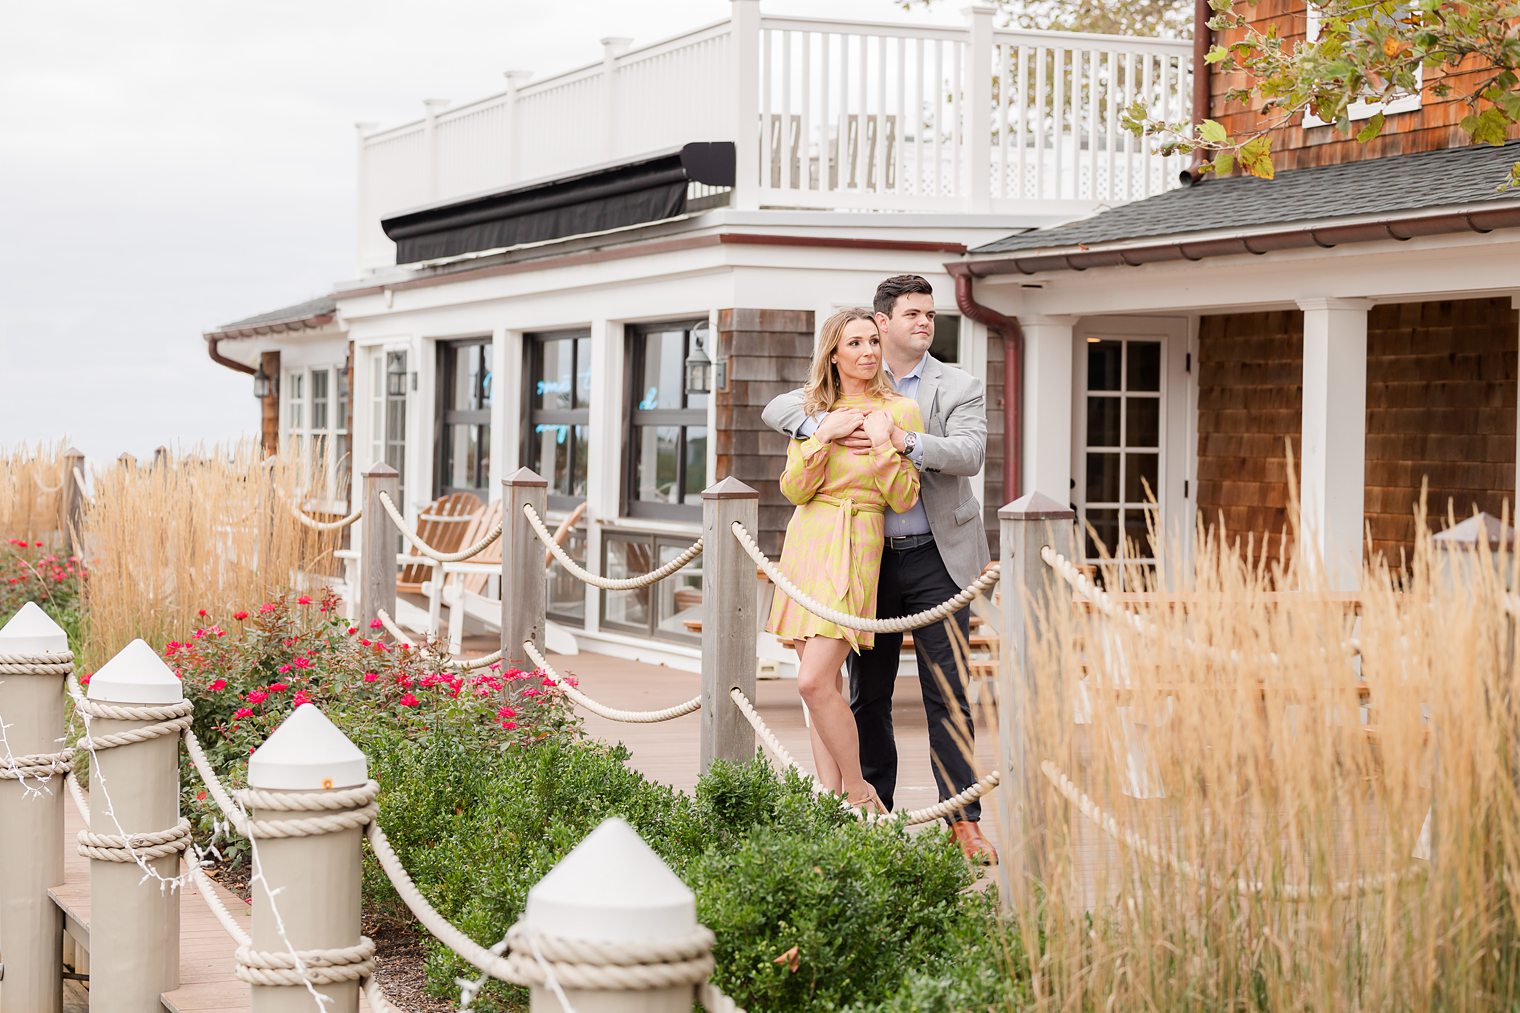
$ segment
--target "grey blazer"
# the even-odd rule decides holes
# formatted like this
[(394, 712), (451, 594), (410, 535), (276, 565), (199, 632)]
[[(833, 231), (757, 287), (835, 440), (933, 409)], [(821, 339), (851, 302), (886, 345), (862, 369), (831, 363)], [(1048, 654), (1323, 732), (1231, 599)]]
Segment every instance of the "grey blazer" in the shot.
[[(959, 368), (930, 357), (921, 376), (916, 397), (927, 429), (919, 438), (924, 446), (920, 493), (935, 541), (950, 577), (961, 587), (973, 582), (990, 559), (989, 545), (981, 518), (981, 505), (974, 496), (969, 479), (981, 470), (985, 457), (987, 428), (983, 381)], [(794, 439), (804, 419), (801, 388), (777, 396), (763, 409), (762, 420), (769, 427)]]

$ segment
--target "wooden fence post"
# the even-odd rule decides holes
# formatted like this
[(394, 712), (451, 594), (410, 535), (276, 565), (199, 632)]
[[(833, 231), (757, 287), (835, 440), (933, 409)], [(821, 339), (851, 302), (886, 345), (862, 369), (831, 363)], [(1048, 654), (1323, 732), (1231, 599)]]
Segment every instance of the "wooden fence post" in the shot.
[(1004, 796), (998, 810), (1000, 840), (1004, 843), (1003, 860), (999, 867), (1000, 895), (1006, 909), (1029, 898), (1031, 884), (1047, 879), (1049, 846), (1036, 793), (1051, 790), (1039, 773), (1040, 760), (1029, 737), (1042, 705), (1041, 694), (1061, 693), (1059, 679), (1052, 677), (1041, 682), (1029, 656), (1030, 632), (1058, 579), (1041, 559), (1041, 548), (1047, 545), (1070, 560), (1074, 550), (1074, 511), (1036, 491), (1000, 508), (1000, 591), (1003, 626), (998, 679), (998, 712)]
[(754, 732), (729, 695), (735, 686), (753, 701), (756, 682), (758, 610), (755, 564), (731, 532), (733, 522), (738, 521), (753, 535), (758, 535), (758, 492), (730, 475), (703, 492), (703, 532), (702, 579), (703, 597), (700, 768), (704, 773), (715, 759), (743, 762), (753, 759), (756, 746)]
[[(91, 924), (90, 931), (91, 993), (111, 1009), (132, 1013), (159, 1013), (161, 994), (179, 986), (180, 956), (180, 891), (161, 888), (130, 855), (113, 860), (90, 854)], [(160, 834), (175, 828), (179, 821), (179, 735), (172, 733), (109, 748), (96, 747), (90, 757), (91, 832), (99, 837)], [(115, 713), (143, 711), (141, 718), (92, 716), (87, 727), (92, 740), (161, 723), (149, 710), (183, 703), (182, 683), (146, 642), (136, 639), (95, 672), (87, 688), (88, 703), (111, 706)], [(168, 881), (178, 874), (179, 852), (142, 860), (159, 877)], [(148, 845), (140, 840), (132, 846), (139, 855)]]
[(547, 480), (524, 466), (502, 479), (503, 517), (501, 595), (501, 647), (503, 667), (531, 667), (522, 648), (525, 641), (532, 642), (543, 651), (547, 603), (547, 580), (544, 563), (544, 548), (524, 514), (524, 505), (531, 505), (541, 518), (546, 514)]
[(80, 450), (71, 447), (64, 454), (65, 470), (60, 520), (66, 556), (83, 556), (80, 532), (84, 503), (84, 495), (81, 483), (84, 477), (85, 456)]
[[(11, 760), (17, 757), (59, 752), (64, 731), (64, 675), (44, 671), (0, 674), (0, 727), (5, 755), (0, 755), (0, 957), (4, 960), (0, 983), (0, 1009), (58, 1013), (61, 1009), (63, 914), (48, 896), (48, 889), (63, 883), (64, 778), (58, 773), (17, 778), (5, 776)], [(0, 631), (0, 655), (16, 656), (61, 654), (70, 650), (66, 633), (34, 603), (27, 602)]]
[[(691, 939), (699, 930), (694, 895), (625, 821), (612, 817), (588, 835), (529, 891), (523, 922), (529, 933), (566, 941), (649, 947)], [(564, 987), (565, 1006), (552, 990), (542, 985), (531, 987), (530, 1009), (539, 1013), (557, 1013), (566, 1008), (607, 1013), (689, 1013), (693, 1004), (693, 982), (641, 990)], [(643, 965), (658, 970), (659, 963)]]
[[(248, 808), (256, 856), (252, 894), (252, 951), (280, 959), (295, 951), (358, 949), (362, 943), (361, 839), (363, 819), (343, 820), (365, 809), (374, 794), (354, 791), (369, 784), (367, 762), (362, 752), (313, 704), (299, 706), (250, 757), (248, 771), (249, 791), (240, 794)], [(254, 985), (250, 992), (252, 1013), (310, 1013), (318, 1004), (304, 984)], [(321, 1004), (326, 1013), (355, 1013), (359, 1004), (359, 981), (355, 978), (313, 986), (317, 993), (334, 1001)], [(265, 836), (259, 829), (259, 820), (302, 821), (313, 817), (351, 824), (334, 830), (312, 827), (313, 833), (283, 837)], [(349, 966), (371, 964), (370, 956), (352, 950)]]
[(380, 501), (380, 493), (385, 492), (400, 511), (399, 492), (399, 473), (385, 461), (378, 461), (362, 474), (364, 493), (364, 504), (361, 522), (361, 541), (359, 574), (358, 619), (366, 624), (375, 620), (382, 609), (394, 618), (396, 610), (396, 558), (398, 551), (398, 533)]

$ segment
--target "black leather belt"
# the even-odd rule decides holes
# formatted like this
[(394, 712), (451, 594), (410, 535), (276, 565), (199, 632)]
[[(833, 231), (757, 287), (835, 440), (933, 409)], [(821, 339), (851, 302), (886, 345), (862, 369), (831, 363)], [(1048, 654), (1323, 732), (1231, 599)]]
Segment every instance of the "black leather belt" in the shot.
[(931, 533), (900, 536), (886, 536), (885, 541), (886, 547), (896, 550), (911, 550), (932, 543), (935, 539)]

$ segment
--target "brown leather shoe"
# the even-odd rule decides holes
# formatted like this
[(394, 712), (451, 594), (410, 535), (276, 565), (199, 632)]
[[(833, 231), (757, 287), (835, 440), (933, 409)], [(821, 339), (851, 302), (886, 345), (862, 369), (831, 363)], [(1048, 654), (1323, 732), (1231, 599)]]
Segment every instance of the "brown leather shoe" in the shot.
[(998, 855), (995, 849), (982, 833), (977, 822), (969, 821), (960, 821), (950, 825), (951, 833), (969, 863), (973, 864), (998, 865)]

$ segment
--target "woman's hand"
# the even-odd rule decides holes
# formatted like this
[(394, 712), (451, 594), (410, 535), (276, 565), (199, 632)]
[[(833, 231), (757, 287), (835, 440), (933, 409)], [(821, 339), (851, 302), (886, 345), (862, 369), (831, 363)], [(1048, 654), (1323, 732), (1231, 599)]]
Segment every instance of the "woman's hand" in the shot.
[(895, 421), (888, 412), (880, 410), (870, 412), (864, 419), (864, 430), (873, 448), (886, 444), (890, 444), (893, 431), (895, 427)]
[(853, 409), (844, 409), (829, 412), (824, 420), (814, 431), (813, 437), (821, 442), (829, 443), (849, 435), (859, 428), (866, 419), (866, 415), (861, 411)]

